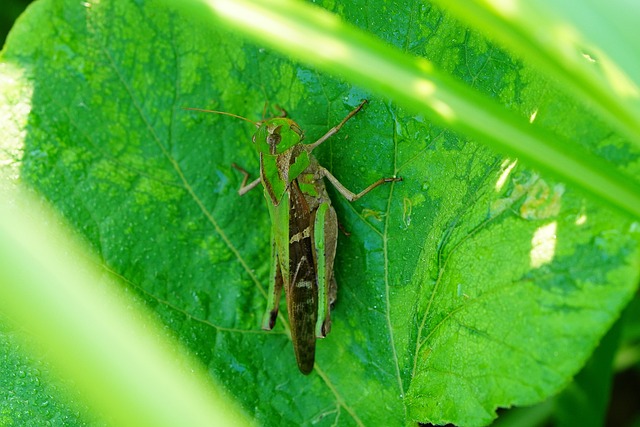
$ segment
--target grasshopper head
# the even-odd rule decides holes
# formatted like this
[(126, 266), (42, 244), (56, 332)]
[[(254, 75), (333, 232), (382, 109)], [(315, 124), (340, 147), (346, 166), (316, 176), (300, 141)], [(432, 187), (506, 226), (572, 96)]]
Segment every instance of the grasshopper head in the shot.
[(295, 122), (287, 118), (275, 118), (263, 121), (253, 137), (253, 142), (256, 144), (258, 151), (264, 154), (275, 155), (283, 153), (295, 145), (301, 142), (304, 137), (303, 132)]

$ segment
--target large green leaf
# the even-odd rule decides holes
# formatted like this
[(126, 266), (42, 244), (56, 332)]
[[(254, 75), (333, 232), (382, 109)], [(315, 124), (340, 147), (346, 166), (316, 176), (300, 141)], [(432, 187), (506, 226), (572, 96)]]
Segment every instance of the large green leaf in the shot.
[[(542, 176), (474, 142), (439, 127), (385, 99), (284, 58), (220, 28), (208, 27), (154, 1), (85, 2), (41, 0), (16, 24), (2, 56), (2, 122), (7, 175), (14, 171), (61, 212), (104, 262), (104, 268), (152, 307), (170, 329), (263, 425), (405, 425), (416, 421), (478, 425), (490, 423), (497, 407), (538, 403), (564, 387), (581, 367), (634, 292), (638, 272), (637, 226), (583, 197), (571, 187)], [(233, 118), (186, 111), (185, 107), (213, 108), (259, 119), (266, 101), (284, 107), (314, 141), (364, 98), (371, 100), (367, 108), (317, 151), (320, 161), (351, 190), (359, 190), (382, 176), (400, 175), (405, 181), (380, 188), (352, 205), (333, 192), (340, 222), (351, 236), (340, 236), (336, 271), (339, 293), (330, 336), (319, 342), (315, 372), (306, 378), (298, 372), (282, 315), (274, 332), (260, 331), (270, 261), (268, 213), (259, 189), (240, 198), (236, 193), (242, 177), (230, 165), (235, 162), (257, 175), (258, 161), (251, 144), (251, 125)], [(398, 48), (423, 57), (522, 114), (537, 112), (536, 122), (588, 147), (637, 176), (637, 154), (587, 111), (527, 67), (434, 8), (419, 2), (354, 1), (325, 7)], [(2, 364), (3, 375), (13, 371), (14, 365)]]

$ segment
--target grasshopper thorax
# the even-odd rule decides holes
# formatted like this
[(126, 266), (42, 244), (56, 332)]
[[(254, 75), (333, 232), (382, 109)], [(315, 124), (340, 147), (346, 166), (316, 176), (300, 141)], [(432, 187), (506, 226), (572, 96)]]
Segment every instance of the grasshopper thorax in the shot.
[(272, 118), (259, 123), (259, 127), (253, 137), (253, 141), (260, 153), (271, 155), (277, 155), (283, 153), (303, 140), (304, 136), (303, 132), (297, 124), (293, 120), (286, 118)]

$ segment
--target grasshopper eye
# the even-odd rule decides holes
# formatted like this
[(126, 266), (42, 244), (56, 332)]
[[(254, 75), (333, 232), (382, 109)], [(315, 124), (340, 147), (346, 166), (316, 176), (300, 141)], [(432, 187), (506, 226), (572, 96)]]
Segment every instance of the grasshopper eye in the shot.
[(276, 149), (278, 144), (280, 143), (282, 138), (280, 134), (281, 126), (278, 126), (268, 133), (269, 134), (266, 139), (268, 146), (269, 144), (270, 150), (270, 154), (276, 155), (275, 154), (277, 153)]
[(281, 135), (279, 134), (271, 134), (267, 136), (267, 142), (270, 146), (279, 144), (281, 140)]

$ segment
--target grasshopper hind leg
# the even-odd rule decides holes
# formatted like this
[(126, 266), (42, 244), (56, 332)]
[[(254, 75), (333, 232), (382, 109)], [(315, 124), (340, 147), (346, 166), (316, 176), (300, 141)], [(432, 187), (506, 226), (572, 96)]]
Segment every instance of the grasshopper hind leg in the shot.
[(323, 339), (330, 332), (331, 326), (330, 312), (334, 306), (337, 296), (337, 287), (333, 271), (334, 262), (337, 243), (337, 217), (334, 209), (327, 201), (320, 204), (316, 212), (314, 223), (314, 257), (316, 261), (318, 290), (319, 297), (318, 306), (318, 316), (316, 330), (316, 336)]
[(337, 299), (337, 284), (335, 278), (336, 277), (332, 277), (330, 284), (330, 286), (328, 296), (328, 300), (330, 309), (333, 310), (335, 306)]
[(276, 253), (275, 244), (272, 237), (272, 250), (273, 252), (272, 256), (271, 275), (269, 291), (267, 299), (267, 308), (262, 321), (262, 329), (267, 330), (272, 330), (275, 324), (279, 310), (279, 306), (283, 284), (283, 277)]
[(337, 298), (337, 284), (335, 279), (332, 275), (329, 286), (328, 290), (327, 295), (328, 308), (326, 312), (326, 317), (323, 322), (322, 329), (322, 336), (325, 337), (328, 335), (331, 329), (331, 323), (330, 312), (334, 309)]

